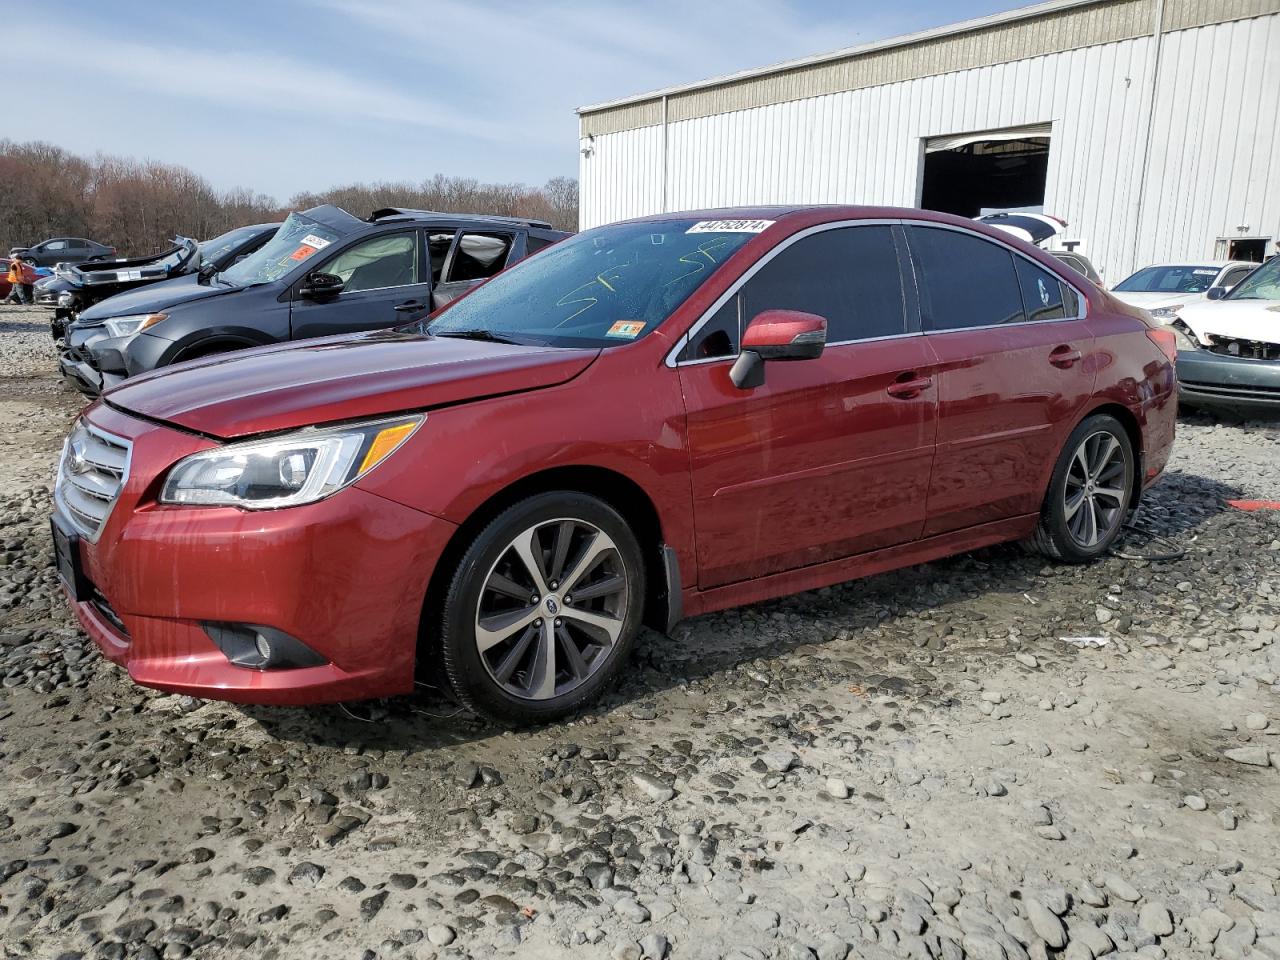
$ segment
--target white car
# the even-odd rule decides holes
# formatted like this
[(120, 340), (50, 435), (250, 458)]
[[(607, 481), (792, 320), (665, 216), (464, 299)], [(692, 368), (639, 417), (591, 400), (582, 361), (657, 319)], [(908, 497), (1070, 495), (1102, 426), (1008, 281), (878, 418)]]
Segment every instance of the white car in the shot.
[(1112, 293), (1123, 302), (1149, 311), (1155, 319), (1165, 323), (1170, 322), (1181, 307), (1208, 299), (1208, 291), (1216, 286), (1228, 291), (1260, 264), (1243, 261), (1209, 261), (1201, 263), (1158, 264), (1142, 268), (1112, 288)]

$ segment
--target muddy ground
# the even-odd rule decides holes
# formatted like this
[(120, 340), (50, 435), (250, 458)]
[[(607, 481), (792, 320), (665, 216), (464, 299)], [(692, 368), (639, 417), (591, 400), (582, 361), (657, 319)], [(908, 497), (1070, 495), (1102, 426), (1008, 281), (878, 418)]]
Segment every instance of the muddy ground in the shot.
[[(80, 400), (56, 379), (44, 312), (0, 307), (0, 891), (0, 950), (5, 957), (782, 958), (1266, 957), (1280, 960), (1280, 512), (1232, 509), (1229, 498), (1280, 498), (1280, 428), (1184, 417), (1175, 459), (1140, 520), (1187, 551), (1165, 564), (1113, 558), (1086, 568), (1052, 565), (1007, 546), (681, 624), (675, 637), (644, 636), (632, 675), (602, 706), (572, 722), (515, 735), (474, 720), (431, 690), (402, 700), (313, 709), (246, 708), (145, 692), (97, 655), (64, 608), (51, 567), (46, 522), (55, 456)], [(1161, 546), (1135, 534), (1125, 549), (1148, 552)]]

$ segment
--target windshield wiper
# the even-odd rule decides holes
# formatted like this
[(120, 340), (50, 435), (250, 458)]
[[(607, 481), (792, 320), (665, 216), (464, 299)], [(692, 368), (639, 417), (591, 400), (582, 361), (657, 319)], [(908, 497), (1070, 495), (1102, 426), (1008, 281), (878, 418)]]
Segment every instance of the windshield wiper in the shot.
[(432, 336), (470, 339), (495, 343), (522, 345), (517, 341), (486, 329), (476, 329), (438, 332), (427, 330)]

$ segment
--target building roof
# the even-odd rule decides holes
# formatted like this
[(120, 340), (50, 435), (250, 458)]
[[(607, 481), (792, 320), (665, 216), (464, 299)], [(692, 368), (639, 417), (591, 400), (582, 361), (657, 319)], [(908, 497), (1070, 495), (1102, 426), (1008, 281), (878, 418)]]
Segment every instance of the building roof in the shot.
[(672, 122), (1001, 63), (1100, 44), (1232, 20), (1280, 13), (1280, 0), (1048, 0), (1042, 3), (928, 30), (578, 108), (583, 135), (596, 135), (660, 124), (665, 120)]

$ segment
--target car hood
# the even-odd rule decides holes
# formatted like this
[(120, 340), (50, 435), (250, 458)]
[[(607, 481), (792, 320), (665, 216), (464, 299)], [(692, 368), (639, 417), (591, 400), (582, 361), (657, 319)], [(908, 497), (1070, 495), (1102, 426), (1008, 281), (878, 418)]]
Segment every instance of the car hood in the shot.
[(187, 302), (239, 292), (242, 288), (229, 287), (215, 282), (207, 284), (192, 283), (189, 275), (161, 281), (109, 297), (81, 313), (79, 318), (88, 325), (118, 316), (159, 312)]
[(1138, 292), (1122, 291), (1111, 290), (1112, 295), (1117, 299), (1132, 306), (1148, 310), (1179, 305), (1200, 302), (1206, 298), (1203, 293)]
[(469, 400), (533, 390), (566, 382), (584, 371), (599, 354), (598, 349), (570, 349), (500, 344), (395, 331), (381, 331), (354, 337), (331, 337), (222, 355), (159, 370), (125, 382), (104, 394), (104, 400), (113, 407), (209, 436), (228, 439), (319, 424), (450, 405)]
[(1207, 301), (1189, 305), (1178, 312), (1178, 316), (1196, 335), (1202, 343), (1208, 345), (1207, 335), (1213, 335), (1235, 339), (1280, 343), (1280, 300), (1231, 300)]

